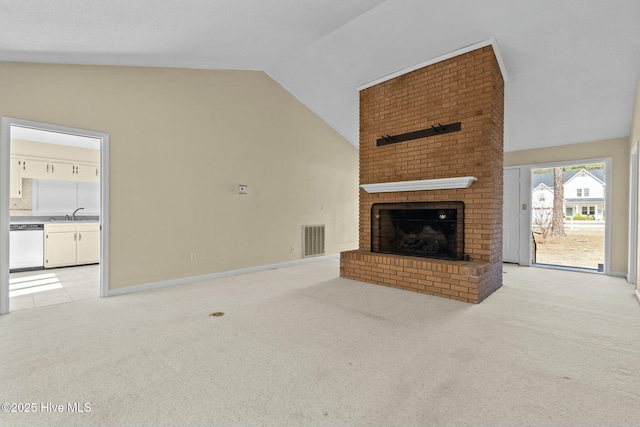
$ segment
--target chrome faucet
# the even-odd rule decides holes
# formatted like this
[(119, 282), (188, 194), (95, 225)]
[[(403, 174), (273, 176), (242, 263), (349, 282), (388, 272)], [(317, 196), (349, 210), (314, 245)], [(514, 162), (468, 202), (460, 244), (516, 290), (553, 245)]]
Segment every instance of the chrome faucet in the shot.
[(85, 208), (81, 207), (77, 209), (73, 212), (73, 213), (70, 220), (75, 221), (75, 216), (78, 211), (83, 209)]

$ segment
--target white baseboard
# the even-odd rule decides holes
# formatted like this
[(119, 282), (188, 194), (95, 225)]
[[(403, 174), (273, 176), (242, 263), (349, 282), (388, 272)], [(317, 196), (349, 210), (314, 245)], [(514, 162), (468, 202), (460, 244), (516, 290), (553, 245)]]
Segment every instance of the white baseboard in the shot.
[(611, 276), (624, 278), (628, 280), (628, 274), (625, 272), (613, 271), (609, 271), (608, 275)]
[(257, 272), (271, 269), (275, 269), (284, 267), (339, 258), (339, 254), (330, 255), (308, 258), (272, 264), (227, 271), (203, 275), (186, 277), (182, 278), (136, 285), (107, 290), (107, 297), (115, 296), (139, 292), (179, 285), (201, 281), (244, 274)]

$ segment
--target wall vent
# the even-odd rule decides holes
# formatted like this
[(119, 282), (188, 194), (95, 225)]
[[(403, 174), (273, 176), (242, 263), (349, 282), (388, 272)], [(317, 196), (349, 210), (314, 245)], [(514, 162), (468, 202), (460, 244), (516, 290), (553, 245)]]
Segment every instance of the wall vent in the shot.
[(309, 225), (307, 226), (303, 226), (303, 257), (307, 257), (323, 255), (325, 250), (325, 225)]

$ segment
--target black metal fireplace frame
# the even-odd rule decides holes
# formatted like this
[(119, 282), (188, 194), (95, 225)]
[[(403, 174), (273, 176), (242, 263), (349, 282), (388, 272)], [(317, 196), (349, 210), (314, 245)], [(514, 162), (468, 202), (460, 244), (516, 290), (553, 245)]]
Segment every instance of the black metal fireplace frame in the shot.
[[(465, 260), (464, 249), (464, 202), (460, 201), (445, 201), (441, 202), (415, 202), (393, 203), (374, 203), (371, 208), (371, 252), (393, 254), (407, 256), (415, 256), (423, 258), (445, 259), (452, 260)], [(456, 222), (455, 255), (447, 255), (428, 253), (409, 253), (401, 251), (387, 250), (382, 250), (380, 240), (382, 234), (380, 221), (381, 211), (402, 211), (420, 210), (437, 211), (447, 211), (456, 210), (455, 224)]]

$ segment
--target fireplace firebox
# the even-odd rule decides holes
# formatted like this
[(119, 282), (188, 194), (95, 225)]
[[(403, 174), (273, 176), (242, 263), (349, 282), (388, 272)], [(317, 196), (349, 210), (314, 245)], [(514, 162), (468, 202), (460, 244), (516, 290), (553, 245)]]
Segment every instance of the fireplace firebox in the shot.
[(448, 202), (385, 203), (373, 204), (371, 214), (372, 235), (371, 246), (373, 252), (396, 254), (400, 255), (455, 260), (464, 260), (464, 203), (460, 201)]

